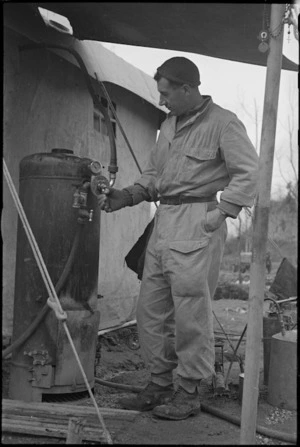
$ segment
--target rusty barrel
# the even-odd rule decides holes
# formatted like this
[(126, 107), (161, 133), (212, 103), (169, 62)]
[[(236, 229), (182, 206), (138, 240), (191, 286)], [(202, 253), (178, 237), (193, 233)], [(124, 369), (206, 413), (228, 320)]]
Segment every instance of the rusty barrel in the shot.
[(297, 406), (297, 330), (290, 331), (287, 331), (284, 336), (280, 333), (273, 335), (271, 343), (271, 350), (268, 385), (268, 402), (272, 405), (289, 410), (296, 410)]
[(264, 373), (264, 385), (268, 385), (269, 372), (270, 358), (271, 346), (272, 336), (281, 331), (281, 326), (277, 314), (273, 316), (269, 315), (263, 317), (263, 351)]
[[(73, 207), (74, 195), (80, 185), (91, 180), (90, 159), (76, 156), (71, 150), (55, 149), (51, 152), (32, 154), (22, 159), (20, 163), (19, 192), (20, 200), (54, 286), (59, 283), (69, 259), (76, 236), (80, 234), (77, 250), (70, 266), (68, 275), (60, 289), (59, 296), (62, 307), (68, 314), (67, 324), (90, 385), (94, 385), (94, 363), (98, 326), (100, 317), (97, 308), (97, 292), (98, 282), (100, 213), (96, 197), (88, 190), (86, 209), (94, 209), (93, 220), (80, 227), (78, 220), (78, 209)], [(49, 310), (46, 316), (29, 338), (12, 353), (10, 383), (10, 398), (28, 401), (41, 401), (44, 394), (56, 394), (86, 391), (86, 386), (61, 323), (57, 320), (53, 311)], [(19, 219), (18, 225), (14, 306), (13, 342), (19, 338), (28, 328), (46, 305), (48, 294), (24, 229)]]

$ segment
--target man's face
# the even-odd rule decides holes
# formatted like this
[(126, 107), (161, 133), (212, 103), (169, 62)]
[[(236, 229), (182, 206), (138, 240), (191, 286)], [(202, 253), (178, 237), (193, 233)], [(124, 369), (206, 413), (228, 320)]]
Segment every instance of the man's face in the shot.
[(189, 91), (187, 90), (186, 85), (178, 86), (173, 86), (167, 79), (162, 77), (157, 83), (157, 89), (160, 94), (160, 98), (159, 105), (167, 107), (171, 111), (173, 115), (179, 116), (188, 110), (190, 107), (189, 99), (190, 99)]

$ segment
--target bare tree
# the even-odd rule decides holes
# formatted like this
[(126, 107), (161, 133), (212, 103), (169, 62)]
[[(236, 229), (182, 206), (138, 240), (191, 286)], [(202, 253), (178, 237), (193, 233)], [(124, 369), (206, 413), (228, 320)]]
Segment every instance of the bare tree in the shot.
[[(296, 106), (295, 102), (296, 94), (290, 89), (289, 100), (289, 112), (287, 115), (287, 124), (285, 125), (279, 120), (280, 125), (281, 125), (288, 135), (288, 140), (286, 148), (285, 160), (288, 161), (288, 164), (291, 169), (292, 176), (287, 174), (283, 172), (282, 165), (281, 161), (284, 155), (279, 155), (279, 152), (275, 152), (276, 159), (278, 164), (280, 174), (285, 183), (288, 192), (295, 201), (298, 202), (298, 172), (296, 168), (297, 151), (296, 147), (297, 141), (295, 125), (295, 119), (298, 115), (298, 112), (296, 115)], [(282, 146), (280, 149), (283, 150)]]
[(249, 106), (245, 104), (244, 98), (242, 97), (240, 93), (238, 94), (239, 104), (244, 112), (251, 120), (254, 124), (255, 128), (255, 142), (254, 146), (255, 146), (257, 153), (258, 151), (260, 141), (261, 125), (262, 119), (261, 115), (256, 98), (253, 98), (253, 114), (250, 110)]

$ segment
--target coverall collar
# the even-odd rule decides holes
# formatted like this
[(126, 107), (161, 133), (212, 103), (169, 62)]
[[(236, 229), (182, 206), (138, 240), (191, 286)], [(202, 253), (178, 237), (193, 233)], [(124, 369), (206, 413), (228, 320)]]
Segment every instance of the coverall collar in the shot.
[(170, 143), (171, 142), (176, 132), (176, 131), (180, 130), (189, 125), (193, 124), (196, 119), (201, 116), (204, 116), (210, 106), (213, 102), (211, 96), (203, 95), (204, 100), (202, 103), (191, 110), (185, 113), (182, 117), (190, 117), (182, 123), (177, 122), (178, 117), (170, 113), (167, 118), (168, 126), (164, 130), (164, 134)]

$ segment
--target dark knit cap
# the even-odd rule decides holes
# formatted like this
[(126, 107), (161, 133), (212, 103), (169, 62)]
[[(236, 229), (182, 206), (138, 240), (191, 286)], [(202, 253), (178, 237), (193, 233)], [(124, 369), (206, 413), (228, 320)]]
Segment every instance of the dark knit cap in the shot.
[(184, 84), (188, 84), (194, 87), (200, 85), (200, 76), (199, 71), (197, 67), (193, 62), (188, 59), (184, 57), (173, 57), (165, 62), (157, 69), (157, 73), (161, 76), (169, 80)]

